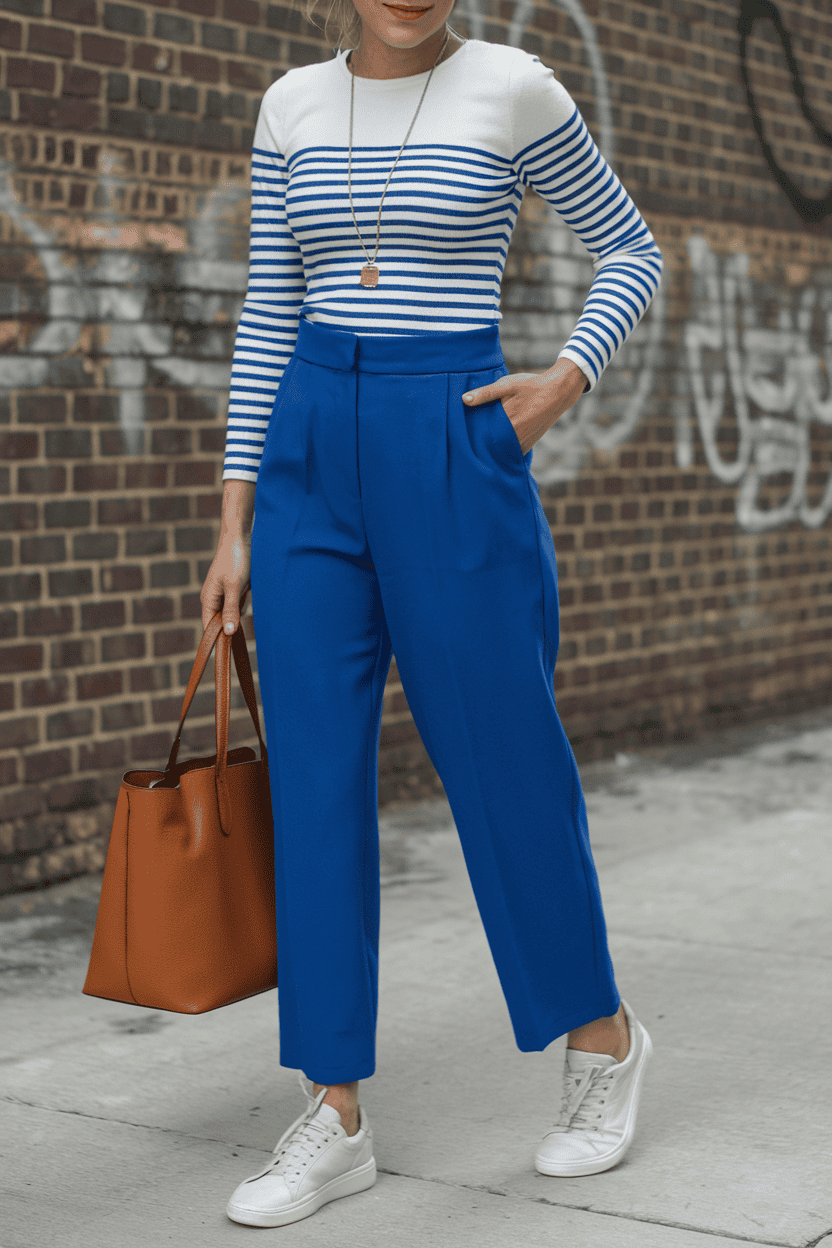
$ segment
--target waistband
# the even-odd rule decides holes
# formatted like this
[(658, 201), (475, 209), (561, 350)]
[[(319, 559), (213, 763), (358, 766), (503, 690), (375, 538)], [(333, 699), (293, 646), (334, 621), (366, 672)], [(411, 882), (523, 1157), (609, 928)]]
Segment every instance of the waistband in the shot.
[(375, 373), (405, 373), (422, 374), (478, 371), (502, 367), (504, 362), (497, 324), (471, 330), (429, 332), (424, 334), (404, 335), (356, 333), (326, 324), (311, 321), (301, 313), (294, 353), (307, 362), (336, 370)]

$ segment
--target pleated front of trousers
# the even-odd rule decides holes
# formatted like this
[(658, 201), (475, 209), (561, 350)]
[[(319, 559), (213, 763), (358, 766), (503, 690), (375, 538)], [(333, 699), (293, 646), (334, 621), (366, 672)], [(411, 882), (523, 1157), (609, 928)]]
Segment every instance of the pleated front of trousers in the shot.
[(383, 693), (392, 653), (417, 730), (445, 788), (518, 1048), (539, 1051), (560, 1035), (597, 1017), (615, 1014), (619, 1004), (578, 771), (556, 709), (552, 684), (559, 637), (556, 553), (534, 479), (508, 415), (499, 400), (468, 407), (461, 395), (507, 375), (497, 327), (409, 336), (352, 333), (301, 317), (296, 347), (283, 375), (269, 424), (256, 488), (252, 554), (252, 595), (259, 673), (269, 753), (275, 832), (280, 1062), (321, 1084), (365, 1079), (375, 1072), (380, 900), (378, 820), (378, 752)]

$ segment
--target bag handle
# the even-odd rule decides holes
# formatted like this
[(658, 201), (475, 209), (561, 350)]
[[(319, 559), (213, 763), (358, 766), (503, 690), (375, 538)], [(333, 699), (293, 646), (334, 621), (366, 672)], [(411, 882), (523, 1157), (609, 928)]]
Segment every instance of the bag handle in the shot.
[(227, 782), (227, 763), (230, 710), (230, 675), (232, 654), (239, 682), (257, 734), (261, 752), (261, 760), (267, 765), (267, 752), (261, 731), (247, 646), (242, 628), (238, 628), (231, 637), (221, 631), (217, 639), (215, 657), (215, 712), (217, 749), (215, 771), (215, 783), (220, 824), (223, 832), (227, 837), (231, 832), (233, 817), (231, 800)]
[(179, 725), (164, 772), (170, 772), (175, 766), (181, 741), (181, 736), (185, 719), (215, 643), (222, 630), (222, 616), (218, 611), (209, 622), (204, 632), (197, 651), (184, 697)]
[[(228, 738), (230, 713), (230, 662), (232, 653), (238, 678), (259, 742), (262, 761), (267, 764), (267, 751), (262, 735), (250, 662), (245, 637), (240, 625), (230, 638), (223, 631), (221, 612), (217, 612), (206, 627), (198, 648), (184, 697), (179, 725), (164, 772), (170, 773), (176, 764), (185, 719), (211, 653), (216, 644), (215, 665), (215, 715), (217, 750), (216, 766), (218, 805), (222, 830), (228, 836), (231, 826), (231, 808), (226, 779)], [(248, 592), (245, 590), (240, 600), (241, 610)]]

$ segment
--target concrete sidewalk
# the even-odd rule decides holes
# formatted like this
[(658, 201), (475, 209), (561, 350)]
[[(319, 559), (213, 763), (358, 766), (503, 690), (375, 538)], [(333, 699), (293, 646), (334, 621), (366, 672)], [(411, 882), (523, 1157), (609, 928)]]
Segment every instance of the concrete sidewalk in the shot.
[(305, 1108), (295, 1072), (279, 1067), (276, 992), (195, 1018), (151, 1011), (82, 996), (99, 879), (87, 879), (0, 900), (3, 1038), (0, 1059), (0, 1248), (151, 1248), (165, 1244), (211, 1248), (259, 1238), (301, 1245), (353, 1244), (358, 1248), (514, 1248), (704, 1248), (744, 1244), (832, 1246), (832, 994), (832, 710), (683, 747), (652, 751), (582, 768), (618, 983), (655, 1044), (634, 1144), (618, 1168), (576, 1180), (541, 1176), (532, 1165), (538, 1140), (557, 1118), (564, 1038), (535, 1055), (518, 1052), (447, 804), (443, 799), (384, 812), (381, 823), (384, 877), (377, 1074), (360, 1089), (375, 1135), (379, 1178), (371, 1191), (331, 1203), (303, 1222), (261, 1233), (226, 1220), (225, 1201), (239, 1181), (263, 1165), (280, 1132)]

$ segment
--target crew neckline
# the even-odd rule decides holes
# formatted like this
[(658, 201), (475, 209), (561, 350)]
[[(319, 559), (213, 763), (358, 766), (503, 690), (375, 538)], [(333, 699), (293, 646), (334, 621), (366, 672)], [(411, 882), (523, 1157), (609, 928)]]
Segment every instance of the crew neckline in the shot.
[[(428, 69), (417, 74), (391, 78), (376, 79), (359, 76), (359, 91), (364, 90), (380, 91), (394, 89), (405, 89), (412, 83), (423, 85), (432, 70)], [(460, 47), (445, 60), (433, 68), (434, 79), (448, 69), (474, 40), (467, 39)], [(347, 48), (338, 53), (335, 59), (340, 69), (341, 74), (349, 80), (353, 79), (354, 75), (346, 63), (346, 59), (352, 49)]]

